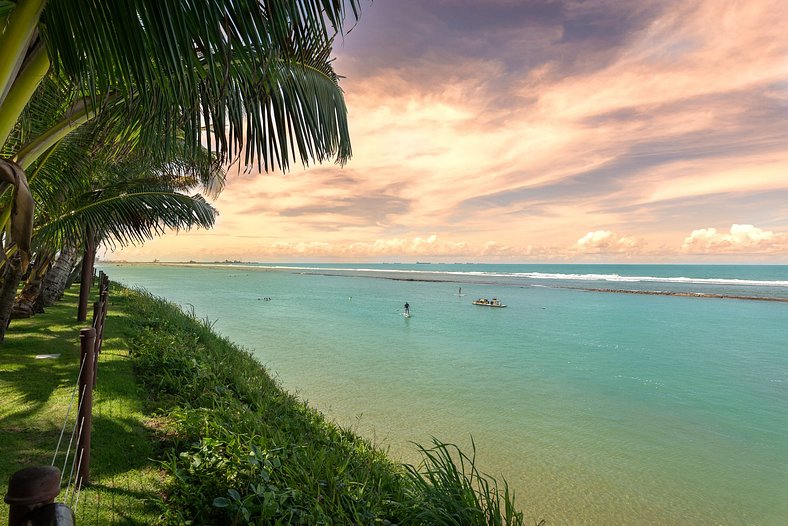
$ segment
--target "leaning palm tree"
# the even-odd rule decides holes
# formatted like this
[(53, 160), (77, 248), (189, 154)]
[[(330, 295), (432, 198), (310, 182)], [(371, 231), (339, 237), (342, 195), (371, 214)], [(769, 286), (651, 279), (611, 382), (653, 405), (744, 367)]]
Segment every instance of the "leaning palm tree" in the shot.
[[(32, 236), (36, 257), (27, 281), (16, 300), (15, 310), (32, 314), (36, 303), (56, 254), (63, 256), (61, 263), (64, 267), (52, 272), (56, 289), (46, 292), (57, 297), (63, 294), (67, 278), (76, 260), (76, 247), (82, 246), (84, 274), (91, 277), (97, 247), (103, 244), (114, 247), (138, 244), (171, 230), (187, 230), (195, 227), (208, 228), (213, 226), (216, 210), (199, 194), (189, 195), (173, 190), (159, 181), (150, 181), (146, 186), (143, 181), (135, 185), (113, 185), (69, 200), (69, 210), (36, 227)], [(89, 288), (89, 280), (82, 279), (78, 319), (84, 321), (86, 313)], [(3, 331), (0, 327), (0, 342), (3, 338)], [(54, 246), (62, 246), (58, 252)]]
[[(33, 232), (33, 247), (37, 254), (35, 266), (17, 302), (16, 311), (32, 313), (38, 294), (46, 290), (49, 295), (59, 295), (66, 281), (61, 277), (52, 285), (42, 288), (51, 259), (59, 251), (61, 255), (59, 271), (67, 274), (73, 264), (76, 247), (82, 247), (85, 274), (90, 277), (96, 249), (100, 243), (111, 246), (141, 243), (166, 231), (212, 226), (216, 212), (199, 194), (187, 194), (198, 186), (214, 196), (222, 189), (224, 173), (207, 150), (196, 156), (183, 151), (167, 159), (157, 159), (144, 155), (137, 149), (132, 149), (120, 157), (118, 152), (99, 142), (90, 125), (64, 140), (37, 167), (30, 179), (32, 193), (44, 204), (37, 209), (36, 226)], [(9, 286), (0, 291), (0, 313), (11, 313), (11, 302), (17, 284), (9, 280)], [(84, 320), (87, 312), (89, 279), (83, 279), (78, 319)], [(0, 317), (0, 342), (2, 338), (6, 318)]]
[[(351, 154), (343, 96), (330, 60), (333, 36), (342, 32), (345, 16), (358, 17), (359, 0), (128, 0), (120, 3), (95, 0), (0, 0), (0, 159), (0, 228), (5, 256), (0, 263), (0, 284), (5, 290), (15, 283), (30, 260), (34, 202), (27, 180), (28, 173), (61, 140), (87, 122), (101, 120), (107, 135), (144, 146), (151, 155), (165, 157), (182, 142), (195, 155), (202, 149), (202, 140), (221, 163), (235, 160), (264, 169), (287, 169), (294, 159), (306, 163), (333, 159), (343, 163)], [(20, 118), (45, 77), (59, 85), (65, 95), (56, 99), (61, 106), (59, 116), (36, 133), (18, 134)]]
[(342, 31), (346, 14), (358, 15), (359, 0), (131, 0), (110, 3), (100, 0), (0, 0), (0, 146), (4, 145), (44, 76), (53, 75), (72, 95), (63, 117), (43, 132), (19, 144), (0, 161), (0, 193), (13, 186), (13, 204), (7, 204), (0, 216), (0, 227), (11, 225), (9, 238), (18, 252), (19, 265), (25, 267), (29, 259), (34, 201), (28, 187), (26, 173), (50, 148), (82, 124), (122, 106), (122, 115), (110, 129), (157, 151), (169, 151), (181, 138), (192, 151), (199, 151), (203, 139), (221, 162), (237, 159), (264, 169), (287, 169), (296, 158), (303, 163), (334, 158), (341, 163), (351, 155), (344, 102), (330, 58), (333, 35)]
[[(181, 141), (164, 153), (168, 157), (145, 153), (137, 141), (128, 141), (128, 137), (111, 135), (113, 119), (118, 117), (112, 112), (107, 113), (76, 130), (50, 149), (34, 166), (28, 178), (30, 192), (42, 206), (37, 207), (36, 224), (49, 223), (53, 217), (64, 214), (74, 216), (76, 208), (84, 207), (82, 202), (75, 203), (74, 199), (96, 199), (99, 194), (106, 196), (108, 190), (133, 181), (138, 187), (141, 180), (149, 180), (165, 201), (174, 198), (167, 192), (188, 190), (199, 185), (209, 194), (216, 195), (223, 187), (224, 173), (213, 155), (204, 149), (192, 151)], [(5, 146), (11, 149), (29, 137), (39, 135), (62, 116), (68, 95), (54, 79), (48, 78), (40, 85)], [(10, 316), (12, 302), (24, 267), (18, 263), (20, 257), (18, 246), (11, 244), (6, 253), (7, 259), (0, 263), (0, 324)], [(30, 276), (17, 305), (23, 309), (35, 299), (37, 284), (43, 284), (49, 255), (59, 247), (50, 246), (38, 251), (35, 270)], [(70, 267), (69, 261), (74, 244), (81, 242), (91, 251), (89, 257), (84, 257), (87, 272), (92, 268), (96, 235), (91, 234), (83, 239), (84, 235), (74, 236), (65, 244), (66, 249), (58, 260), (58, 270)], [(150, 211), (151, 205), (140, 201), (140, 194), (124, 192), (124, 203), (135, 202)], [(88, 289), (83, 286), (84, 294), (80, 303), (79, 319), (85, 319)], [(55, 288), (47, 287), (49, 293), (60, 294), (59, 288), (66, 280), (59, 279)], [(174, 227), (189, 227), (187, 223), (173, 224)]]
[[(32, 295), (30, 289), (23, 289), (20, 299), (31, 304), (35, 302), (56, 246), (61, 245), (65, 251), (78, 242), (84, 247), (83, 265), (86, 270), (83, 274), (78, 319), (84, 321), (87, 310), (88, 281), (84, 279), (85, 274), (91, 276), (97, 246), (102, 243), (112, 246), (124, 246), (141, 243), (169, 230), (190, 229), (194, 227), (211, 228), (215, 222), (216, 210), (199, 195), (188, 195), (175, 191), (158, 181), (151, 181), (128, 185), (117, 185), (79, 196), (69, 201), (68, 206), (69, 210), (35, 228), (33, 238), (39, 257), (29, 283), (38, 283), (38, 290)], [(4, 338), (9, 319), (0, 319), (0, 343)], [(13, 301), (13, 296), (6, 297), (0, 296), (0, 301)], [(10, 306), (4, 307), (3, 312), (11, 312)]]

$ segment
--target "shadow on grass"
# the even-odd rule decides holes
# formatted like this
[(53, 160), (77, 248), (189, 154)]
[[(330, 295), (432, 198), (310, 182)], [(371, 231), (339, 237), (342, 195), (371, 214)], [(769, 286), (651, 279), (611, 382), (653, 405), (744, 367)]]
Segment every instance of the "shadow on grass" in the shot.
[[(71, 389), (76, 384), (79, 370), (78, 359), (69, 351), (64, 351), (59, 358), (37, 360), (32, 356), (19, 359), (10, 367), (5, 363), (0, 363), (0, 376), (2, 380), (5, 396), (12, 397), (17, 401), (13, 407), (9, 405), (0, 410), (0, 414), (4, 415), (0, 421), (4, 425), (12, 425), (15, 420), (25, 420), (39, 412), (43, 405), (47, 403), (58, 389)], [(52, 348), (47, 348), (44, 352), (51, 353)]]
[[(32, 434), (29, 428), (9, 427), (4, 427), (0, 434), (0, 440), (3, 445), (1, 458), (3, 463), (3, 467), (9, 474), (28, 466), (35, 465), (50, 465), (59, 435), (59, 430), (38, 431)], [(8, 480), (2, 480), (4, 485)]]
[[(135, 419), (111, 415), (106, 417), (95, 410), (106, 411), (98, 403), (94, 409), (92, 432), (91, 463), (97, 475), (102, 476), (116, 475), (150, 465), (148, 458), (153, 455), (153, 444), (150, 440), (148, 431)], [(34, 413), (40, 410), (38, 406), (28, 411), (19, 411), (3, 419), (0, 440), (3, 444), (4, 462), (13, 464), (16, 469), (30, 465), (39, 465), (51, 463), (60, 435), (66, 412), (54, 416), (46, 424), (34, 418)], [(74, 426), (77, 411), (76, 400), (68, 418), (55, 465), (62, 466)], [(117, 409), (114, 413), (121, 414), (126, 409)], [(105, 404), (118, 402), (114, 400)]]
[(123, 474), (129, 471), (143, 468), (150, 465), (148, 458), (153, 455), (153, 446), (145, 429), (140, 427), (134, 419), (111, 417), (94, 417), (91, 450), (91, 468), (94, 478), (100, 478)]

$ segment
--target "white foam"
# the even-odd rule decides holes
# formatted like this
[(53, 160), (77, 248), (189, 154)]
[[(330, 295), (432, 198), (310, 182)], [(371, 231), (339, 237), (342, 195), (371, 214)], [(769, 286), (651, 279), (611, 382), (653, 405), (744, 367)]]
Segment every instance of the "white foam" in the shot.
[(727, 278), (699, 278), (679, 276), (673, 277), (647, 276), (624, 276), (617, 274), (596, 274), (524, 272), (507, 272), (461, 271), (410, 269), (360, 268), (326, 267), (274, 265), (236, 264), (214, 264), (210, 266), (281, 270), (368, 273), (437, 275), (479, 277), (522, 278), (536, 280), (542, 280), (629, 283), (645, 282), (662, 283), (745, 286), (780, 287), (788, 288), (788, 281), (778, 280), (758, 280)]

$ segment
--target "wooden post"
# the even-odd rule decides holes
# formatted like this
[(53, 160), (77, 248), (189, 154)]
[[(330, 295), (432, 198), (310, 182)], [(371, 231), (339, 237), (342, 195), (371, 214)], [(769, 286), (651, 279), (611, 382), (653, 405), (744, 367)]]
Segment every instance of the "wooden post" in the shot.
[[(45, 467), (28, 467), (14, 473), (10, 479), (7, 493), (4, 499), (9, 506), (8, 526), (16, 526), (54, 524), (51, 522), (46, 522), (47, 517), (51, 517), (56, 510), (53, 504), (60, 490), (60, 469), (53, 467), (47, 466)], [(55, 524), (63, 524), (61, 521)]]
[(108, 290), (105, 288), (100, 295), (100, 304), (101, 308), (100, 313), (100, 322), (97, 328), (97, 352), (100, 353), (103, 342), (103, 338), (105, 322), (107, 312), (108, 308)]
[(92, 385), (95, 390), (97, 379), (98, 355), (100, 349), (100, 337), (99, 339), (101, 320), (101, 311), (102, 309), (101, 302), (94, 302), (92, 327), (96, 330), (96, 337), (94, 343), (94, 352), (93, 375)]
[(92, 417), (92, 401), (96, 330), (92, 328), (85, 328), (80, 331), (82, 365), (78, 388), (80, 397), (79, 402), (79, 411), (77, 421), (78, 439), (75, 460), (79, 466), (75, 486), (80, 487), (89, 483), (89, 475)]
[(88, 303), (93, 277), (96, 248), (94, 236), (89, 228), (86, 233), (86, 242), (83, 261), (82, 262), (80, 290), (80, 296), (78, 310), (78, 321), (85, 321), (87, 317), (87, 313)]

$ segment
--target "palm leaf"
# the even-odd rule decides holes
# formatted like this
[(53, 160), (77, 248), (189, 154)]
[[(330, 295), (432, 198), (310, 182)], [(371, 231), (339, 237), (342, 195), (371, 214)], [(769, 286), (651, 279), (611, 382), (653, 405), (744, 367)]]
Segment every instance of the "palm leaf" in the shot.
[(13, 10), (17, 3), (7, 0), (0, 0), (0, 23), (4, 24), (7, 18)]
[[(55, 69), (74, 79), (96, 107), (102, 107), (102, 96), (111, 91), (120, 91), (144, 125), (145, 144), (168, 149), (181, 129), (186, 143), (197, 149), (205, 132), (212, 136), (210, 147), (224, 162), (245, 151), (244, 159), (267, 167), (287, 168), (294, 149), (284, 147), (290, 140), (282, 131), (288, 128), (273, 119), (285, 109), (294, 114), (298, 104), (311, 105), (314, 99), (330, 105), (319, 120), (315, 115), (303, 122), (318, 124), (318, 128), (292, 127), (298, 141), (305, 146), (300, 160), (348, 159), (350, 152), (344, 103), (328, 57), (334, 32), (342, 31), (345, 16), (358, 17), (359, 0), (131, 0), (124, 2), (103, 2), (87, 0), (50, 0), (42, 17), (42, 29)], [(284, 100), (283, 91), (295, 87), (283, 70), (297, 63), (312, 64), (320, 60), (319, 72), (328, 73), (322, 83), (301, 83), (297, 92), (287, 98), (289, 105), (274, 106), (276, 98)]]
[(209, 228), (213, 225), (217, 211), (199, 195), (190, 196), (170, 191), (141, 191), (133, 193), (122, 193), (115, 195), (98, 192), (81, 196), (81, 203), (66, 213), (52, 219), (36, 228), (33, 235), (35, 244), (40, 247), (60, 247), (67, 241), (83, 240), (86, 230), (94, 232), (112, 247), (140, 244), (169, 230), (186, 230), (196, 227)]

